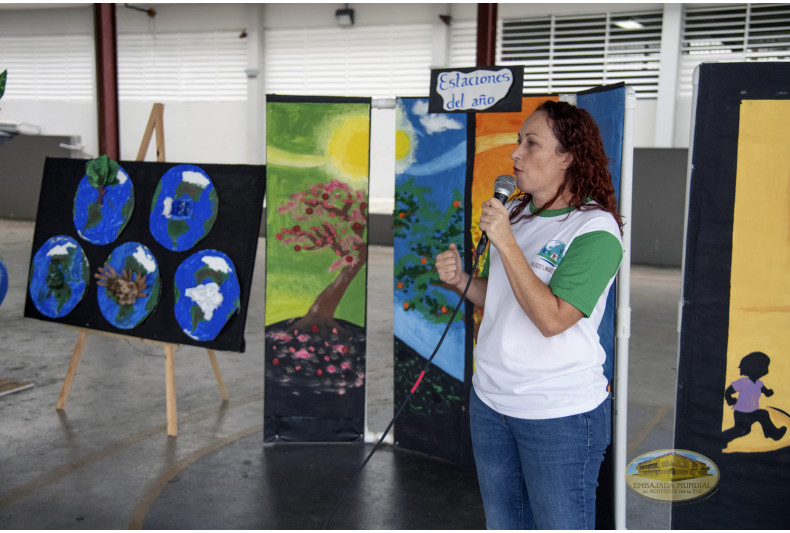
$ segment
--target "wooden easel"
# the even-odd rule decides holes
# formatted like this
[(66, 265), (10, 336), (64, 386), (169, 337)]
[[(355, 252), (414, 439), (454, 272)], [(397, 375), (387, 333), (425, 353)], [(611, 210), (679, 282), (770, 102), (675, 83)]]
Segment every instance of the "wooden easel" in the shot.
[[(177, 437), (177, 414), (175, 384), (175, 344), (143, 339), (137, 339), (143, 341), (160, 345), (164, 348), (165, 365), (167, 435)], [(147, 152), (154, 130), (156, 130), (156, 146), (157, 162), (165, 162), (163, 119), (164, 104), (154, 103), (137, 157), (137, 161), (143, 161)], [(57, 410), (65, 410), (66, 403), (87, 339), (88, 330), (83, 328), (74, 328), (80, 330), (56, 406)], [(208, 354), (218, 385), (219, 390), (223, 401), (228, 401), (228, 394), (213, 350), (207, 349)], [(92, 332), (129, 339), (127, 336), (111, 333), (90, 330)]]

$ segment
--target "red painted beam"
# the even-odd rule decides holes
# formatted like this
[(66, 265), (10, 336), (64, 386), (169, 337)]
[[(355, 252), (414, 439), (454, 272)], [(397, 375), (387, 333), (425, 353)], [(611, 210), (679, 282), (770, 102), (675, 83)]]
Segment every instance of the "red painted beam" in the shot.
[(498, 4), (494, 3), (490, 4), (479, 3), (477, 15), (477, 67), (496, 65), (496, 35)]
[(112, 159), (119, 160), (120, 155), (118, 93), (117, 68), (117, 49), (116, 38), (117, 34), (115, 4), (100, 3), (94, 5), (95, 43), (96, 53), (97, 94), (98, 106), (98, 131), (99, 155), (105, 154)]

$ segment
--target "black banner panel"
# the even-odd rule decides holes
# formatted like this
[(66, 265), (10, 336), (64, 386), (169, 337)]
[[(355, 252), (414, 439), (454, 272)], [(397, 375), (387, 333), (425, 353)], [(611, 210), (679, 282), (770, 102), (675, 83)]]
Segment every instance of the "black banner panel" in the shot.
[(790, 523), (786, 506), (790, 496), (790, 357), (787, 352), (790, 341), (790, 214), (788, 210), (788, 185), (790, 181), (790, 63), (702, 63), (698, 69), (698, 84), (689, 181), (675, 437), (675, 448), (696, 452), (712, 459), (720, 479), (715, 491), (698, 500), (673, 504), (672, 529), (761, 529), (786, 528)]

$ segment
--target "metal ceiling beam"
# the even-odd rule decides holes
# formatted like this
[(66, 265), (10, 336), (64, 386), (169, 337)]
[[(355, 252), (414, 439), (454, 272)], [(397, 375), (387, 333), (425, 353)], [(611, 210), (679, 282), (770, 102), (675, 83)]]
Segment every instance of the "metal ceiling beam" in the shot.
[(98, 133), (99, 155), (105, 154), (116, 161), (120, 158), (119, 117), (117, 67), (117, 34), (115, 4), (99, 3), (94, 5), (97, 92), (98, 110)]
[(494, 3), (479, 3), (477, 13), (477, 66), (490, 66), (495, 65), (496, 59), (496, 36), (497, 22), (498, 4)]

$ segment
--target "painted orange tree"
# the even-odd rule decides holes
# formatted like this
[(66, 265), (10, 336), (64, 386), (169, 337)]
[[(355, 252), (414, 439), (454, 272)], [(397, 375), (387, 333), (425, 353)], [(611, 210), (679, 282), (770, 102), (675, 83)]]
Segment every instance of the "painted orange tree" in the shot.
[[(434, 323), (446, 323), (449, 315), (457, 304), (448, 302), (446, 291), (439, 291), (434, 288), (441, 285), (433, 265), (435, 255), (447, 249), (448, 242), (463, 243), (463, 229), (464, 213), (461, 190), (453, 190), (451, 205), (438, 206), (428, 198), (434, 192), (426, 186), (416, 186), (413, 178), (408, 180), (396, 190), (396, 207), (393, 222), (395, 237), (405, 239), (408, 247), (408, 252), (400, 256), (394, 265), (395, 290), (406, 312), (417, 311), (428, 321)], [(455, 320), (461, 320), (462, 316), (458, 315)]]

